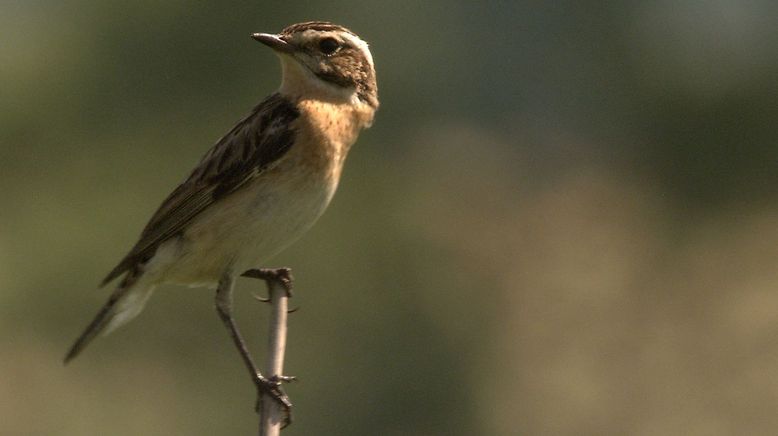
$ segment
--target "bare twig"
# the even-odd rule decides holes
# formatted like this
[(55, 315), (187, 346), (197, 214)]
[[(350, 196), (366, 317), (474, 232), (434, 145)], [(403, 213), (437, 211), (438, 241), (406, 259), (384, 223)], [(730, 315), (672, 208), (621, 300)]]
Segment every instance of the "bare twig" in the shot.
[[(288, 269), (264, 270), (253, 270), (246, 272), (244, 276), (263, 279), (267, 284), (269, 294), (268, 298), (272, 308), (270, 320), (269, 341), (266, 370), (268, 380), (278, 383), (280, 392), (280, 384), (294, 379), (282, 375), (287, 333), (288, 299), (291, 295), (292, 278)], [(259, 405), (258, 403), (260, 417), (259, 430), (260, 436), (278, 436), (282, 428), (291, 423), (291, 411), (267, 392), (260, 392)]]

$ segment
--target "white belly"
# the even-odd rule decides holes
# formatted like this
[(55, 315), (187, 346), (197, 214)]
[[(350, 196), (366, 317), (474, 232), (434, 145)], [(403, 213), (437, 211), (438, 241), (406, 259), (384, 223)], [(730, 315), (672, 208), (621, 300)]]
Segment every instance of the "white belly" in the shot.
[(214, 286), (226, 271), (239, 275), (246, 270), (263, 266), (273, 256), (293, 242), (312, 226), (325, 210), (335, 191), (337, 181), (328, 176), (288, 172), (289, 168), (276, 168), (260, 176), (245, 187), (214, 204), (195, 219), (180, 238), (172, 239), (161, 246), (152, 262), (158, 272), (159, 281), (191, 285)]

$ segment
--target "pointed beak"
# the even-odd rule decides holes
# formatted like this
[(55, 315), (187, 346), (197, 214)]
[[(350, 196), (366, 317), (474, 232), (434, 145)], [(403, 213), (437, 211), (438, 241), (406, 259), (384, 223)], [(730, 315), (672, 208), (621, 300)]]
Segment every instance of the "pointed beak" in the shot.
[(294, 51), (293, 46), (282, 39), (277, 35), (273, 34), (261, 33), (252, 33), (252, 38), (262, 43), (271, 48), (275, 51), (282, 53), (290, 53)]

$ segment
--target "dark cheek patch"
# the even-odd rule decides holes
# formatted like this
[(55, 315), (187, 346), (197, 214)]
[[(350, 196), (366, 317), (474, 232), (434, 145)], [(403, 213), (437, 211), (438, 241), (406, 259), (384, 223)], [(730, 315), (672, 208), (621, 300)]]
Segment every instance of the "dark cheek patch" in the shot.
[(325, 81), (344, 88), (355, 88), (359, 99), (367, 103), (373, 107), (377, 107), (377, 100), (374, 74), (368, 61), (361, 51), (350, 46), (346, 46), (333, 55), (322, 59), (316, 71), (311, 70), (317, 77)]
[(343, 73), (338, 71), (334, 69), (327, 69), (316, 73), (317, 77), (321, 78), (323, 80), (334, 84), (343, 87), (348, 87), (355, 86), (355, 83), (347, 76), (343, 75)]
[(360, 85), (368, 85), (370, 77), (368, 62), (366, 58), (357, 50), (347, 48), (342, 50), (335, 56), (328, 59), (323, 67), (316, 75), (322, 79), (340, 86), (347, 87), (360, 87)]

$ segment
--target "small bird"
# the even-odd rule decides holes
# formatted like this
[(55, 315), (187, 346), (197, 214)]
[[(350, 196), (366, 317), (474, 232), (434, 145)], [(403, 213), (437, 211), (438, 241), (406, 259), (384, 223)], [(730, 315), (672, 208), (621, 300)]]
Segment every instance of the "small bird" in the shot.
[(235, 278), (266, 261), (298, 238), (321, 216), (335, 193), (346, 156), (361, 130), (371, 126), (379, 105), (374, 64), (367, 43), (345, 27), (321, 20), (290, 25), (278, 34), (256, 33), (251, 37), (272, 49), (281, 58), (282, 80), (279, 90), (267, 97), (229, 131), (207, 152), (193, 171), (164, 201), (143, 230), (137, 243), (101, 283), (101, 287), (121, 277), (120, 282), (98, 314), (70, 349), (65, 358), (66, 363), (75, 357), (100, 333), (107, 334), (139, 314), (157, 285), (169, 283), (216, 288), (217, 310), (233, 333), (238, 334), (231, 315), (231, 293)]

